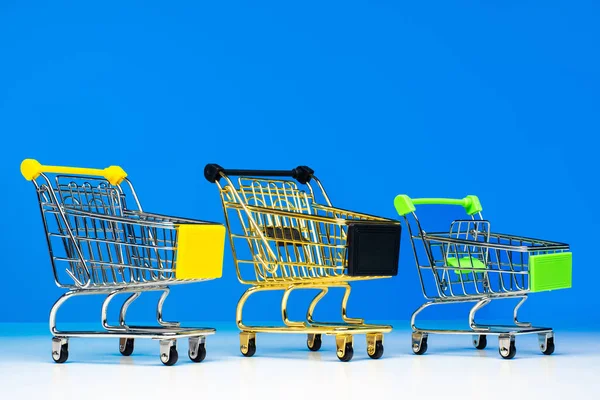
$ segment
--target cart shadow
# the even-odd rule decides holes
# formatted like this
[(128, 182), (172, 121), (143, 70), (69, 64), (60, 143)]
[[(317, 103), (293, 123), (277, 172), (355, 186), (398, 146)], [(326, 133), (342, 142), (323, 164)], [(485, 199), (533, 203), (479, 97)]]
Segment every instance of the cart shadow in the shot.
[[(468, 358), (502, 359), (497, 349), (491, 347), (484, 350), (477, 350), (467, 347), (448, 347), (450, 348), (429, 349), (428, 352), (422, 355), (416, 355), (411, 352), (407, 352), (404, 354), (414, 357), (456, 357), (458, 356)], [(542, 354), (539, 350), (525, 348), (521, 349), (517, 348), (517, 353), (514, 359), (527, 359), (556, 357), (575, 356), (588, 354), (585, 351), (579, 351), (569, 352), (557, 351), (550, 356)]]
[[(165, 367), (160, 360), (158, 353), (140, 353), (129, 356), (124, 356), (119, 353), (105, 353), (89, 354), (73, 359), (71, 358), (62, 364), (58, 364), (48, 358), (37, 357), (28, 361), (38, 362), (53, 365), (108, 365), (120, 366), (143, 367)], [(187, 352), (179, 354), (179, 358), (174, 367), (181, 365), (209, 364), (222, 361), (224, 357), (220, 357), (211, 358), (209, 354), (202, 362), (198, 363), (193, 362), (188, 359)]]
[[(347, 364), (341, 362), (336, 355), (336, 350), (334, 347), (330, 348), (323, 347), (318, 351), (313, 351), (296, 347), (280, 347), (269, 349), (258, 349), (256, 354), (248, 359), (282, 359), (313, 362), (329, 362)], [(371, 359), (367, 354), (366, 349), (362, 352), (355, 348), (353, 357), (349, 363), (367, 362), (379, 362), (380, 360)], [(395, 359), (402, 355), (390, 352), (390, 354), (384, 353), (382, 360)]]

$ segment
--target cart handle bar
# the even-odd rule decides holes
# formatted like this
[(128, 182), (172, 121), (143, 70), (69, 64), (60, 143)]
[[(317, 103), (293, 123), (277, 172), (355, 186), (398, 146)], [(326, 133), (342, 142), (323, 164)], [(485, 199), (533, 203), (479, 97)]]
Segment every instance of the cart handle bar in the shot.
[(291, 170), (256, 170), (234, 169), (225, 169), (217, 164), (207, 164), (204, 169), (204, 176), (209, 182), (214, 183), (220, 180), (222, 174), (230, 176), (257, 176), (264, 177), (290, 177), (295, 179), (302, 184), (307, 184), (313, 178), (314, 170), (306, 166), (299, 166)]
[(113, 185), (118, 185), (127, 177), (127, 173), (119, 166), (110, 166), (104, 169), (84, 168), (74, 167), (41, 165), (36, 159), (26, 159), (22, 161), (20, 169), (22, 174), (26, 180), (30, 181), (34, 180), (43, 173), (57, 173), (77, 175), (98, 176), (103, 177)]
[(482, 207), (478, 197), (474, 195), (469, 195), (462, 199), (432, 198), (424, 198), (412, 199), (406, 195), (398, 195), (394, 200), (394, 205), (399, 215), (403, 216), (415, 211), (415, 205), (458, 205), (464, 208), (468, 215), (473, 215), (482, 211)]

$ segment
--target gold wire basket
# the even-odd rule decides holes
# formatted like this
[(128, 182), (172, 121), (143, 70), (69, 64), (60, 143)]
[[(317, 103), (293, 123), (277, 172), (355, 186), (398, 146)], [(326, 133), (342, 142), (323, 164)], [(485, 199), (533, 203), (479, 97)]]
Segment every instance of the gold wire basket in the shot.
[[(383, 333), (390, 332), (391, 326), (365, 324), (362, 319), (348, 318), (346, 308), (351, 289), (349, 281), (386, 278), (397, 274), (401, 224), (397, 221), (333, 207), (323, 187), (309, 167), (298, 167), (290, 171), (268, 170), (227, 170), (215, 164), (205, 166), (205, 177), (219, 188), (238, 278), (242, 283), (252, 285), (242, 296), (237, 306), (237, 323), (241, 331), (240, 346), (243, 355), (252, 356), (256, 349), (255, 337), (257, 332), (306, 333), (308, 348), (315, 351), (321, 347), (321, 334), (336, 335), (337, 357), (344, 362), (350, 360), (353, 354), (352, 341), (353, 334), (367, 334), (367, 353), (372, 358), (380, 358), (383, 353)], [(255, 292), (283, 290), (281, 309), (283, 326), (250, 326), (242, 323), (242, 313), (245, 302)], [(313, 313), (317, 304), (327, 293), (330, 288), (343, 288), (342, 323), (318, 322), (313, 319)], [(291, 292), (297, 289), (319, 289), (307, 311), (306, 321), (290, 321), (287, 316), (287, 302)]]

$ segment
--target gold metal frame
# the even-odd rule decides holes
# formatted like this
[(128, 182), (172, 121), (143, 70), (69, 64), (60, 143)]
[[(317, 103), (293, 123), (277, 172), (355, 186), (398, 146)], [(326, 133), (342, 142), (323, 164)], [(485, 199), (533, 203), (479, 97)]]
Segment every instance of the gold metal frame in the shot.
[[(220, 179), (215, 180), (220, 192), (233, 256), (239, 281), (252, 286), (244, 292), (237, 305), (236, 320), (240, 332), (240, 351), (246, 356), (252, 356), (256, 349), (256, 333), (307, 333), (307, 345), (310, 350), (320, 349), (322, 335), (332, 335), (336, 337), (337, 357), (343, 361), (351, 360), (353, 353), (353, 334), (363, 334), (367, 335), (367, 353), (372, 358), (380, 358), (383, 353), (383, 334), (391, 332), (392, 326), (365, 324), (363, 319), (347, 317), (347, 305), (351, 290), (350, 281), (386, 278), (390, 276), (349, 276), (345, 274), (347, 263), (346, 237), (348, 224), (359, 220), (385, 224), (400, 224), (396, 221), (333, 207), (320, 181), (315, 176), (311, 177), (326, 205), (316, 203), (316, 194), (310, 181), (306, 185), (307, 190), (300, 190), (293, 180), (261, 179), (243, 175), (233, 182), (225, 171), (219, 171)], [(243, 322), (243, 310), (246, 302), (253, 294), (268, 291), (282, 291), (281, 312), (282, 326), (260, 326), (248, 325)], [(313, 317), (316, 306), (326, 295), (331, 287), (345, 289), (341, 304), (341, 323), (316, 321)], [(287, 306), (291, 292), (302, 289), (319, 290), (307, 309), (305, 322), (289, 320)], [(243, 255), (243, 242), (248, 245), (247, 256)], [(248, 277), (250, 271), (254, 271), (254, 276)]]

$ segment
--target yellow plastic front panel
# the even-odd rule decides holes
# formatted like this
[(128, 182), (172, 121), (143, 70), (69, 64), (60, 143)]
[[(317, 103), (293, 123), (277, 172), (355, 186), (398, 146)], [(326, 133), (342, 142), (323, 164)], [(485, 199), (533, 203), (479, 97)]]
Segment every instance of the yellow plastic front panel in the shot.
[(176, 258), (176, 279), (205, 279), (220, 278), (222, 275), (222, 271), (225, 236), (225, 227), (217, 224), (182, 224), (177, 226), (178, 236), (178, 240)]

